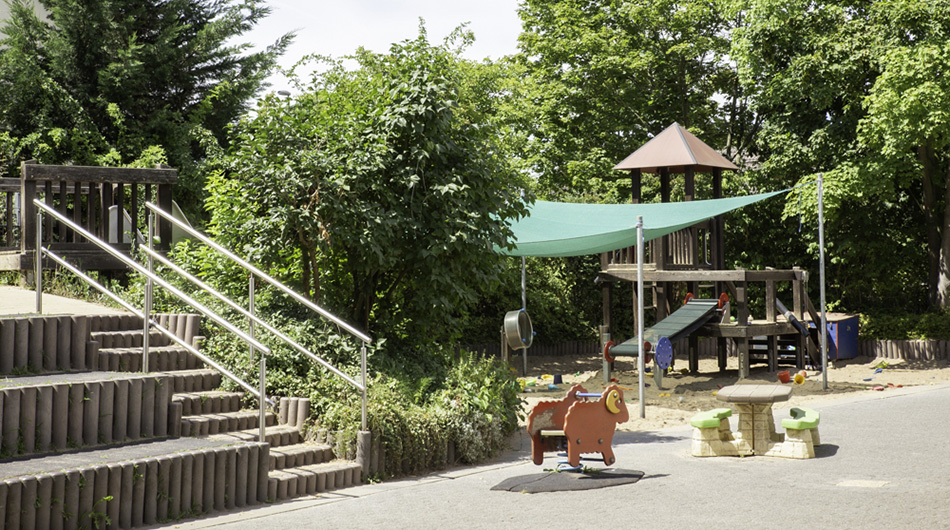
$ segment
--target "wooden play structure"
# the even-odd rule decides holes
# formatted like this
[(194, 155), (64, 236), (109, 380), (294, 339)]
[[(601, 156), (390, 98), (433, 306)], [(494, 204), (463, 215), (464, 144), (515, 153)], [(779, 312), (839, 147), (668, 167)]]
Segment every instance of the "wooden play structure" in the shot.
[[(689, 293), (711, 292), (711, 299), (727, 293), (735, 317), (708, 321), (681, 340), (687, 345), (690, 371), (698, 371), (698, 336), (716, 337), (720, 370), (726, 368), (727, 340), (734, 341), (738, 352), (740, 378), (748, 377), (750, 362), (760, 360), (767, 362), (770, 370), (776, 370), (780, 359), (793, 352), (795, 366), (804, 368), (807, 356), (816, 361), (820, 350), (817, 333), (803, 335), (791, 315), (802, 321), (819, 321), (818, 313), (807, 296), (808, 274), (802, 269), (726, 270), (723, 242), (724, 220), (721, 215), (646, 243), (644, 250), (644, 280), (648, 285), (644, 295), (653, 301), (645, 306), (653, 311), (657, 325), (669, 316), (676, 305), (672, 292), (674, 283), (684, 284)], [(640, 204), (643, 174), (648, 173), (658, 174), (662, 202), (670, 202), (673, 174), (682, 174), (686, 202), (693, 201), (696, 196), (696, 173), (711, 173), (712, 199), (722, 198), (722, 171), (736, 171), (737, 167), (680, 126), (676, 122), (614, 167), (628, 173), (619, 179), (630, 178), (632, 203)], [(611, 297), (615, 282), (637, 282), (637, 247), (629, 247), (601, 254), (601, 271), (596, 279), (603, 291), (603, 323), (601, 334), (604, 344), (611, 340)], [(752, 318), (749, 306), (749, 288), (756, 283), (765, 285), (765, 318)], [(778, 287), (790, 287), (792, 295), (791, 310), (786, 310), (776, 295)], [(636, 292), (631, 305), (637, 307)]]
[(616, 461), (612, 448), (612, 439), (617, 424), (630, 419), (621, 388), (611, 384), (601, 393), (589, 393), (580, 385), (574, 385), (562, 400), (540, 402), (532, 410), (527, 419), (527, 430), (531, 438), (533, 463), (542, 465), (545, 452), (567, 450), (567, 464), (574, 468), (580, 467), (581, 453), (601, 453), (605, 465), (612, 465)]

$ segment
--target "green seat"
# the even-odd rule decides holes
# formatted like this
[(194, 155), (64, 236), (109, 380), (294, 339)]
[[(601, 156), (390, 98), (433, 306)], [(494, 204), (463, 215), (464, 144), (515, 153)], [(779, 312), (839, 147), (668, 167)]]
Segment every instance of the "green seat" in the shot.
[(820, 417), (819, 413), (815, 410), (804, 408), (796, 408), (790, 409), (791, 418), (782, 419), (782, 427), (786, 429), (802, 430), (815, 429), (819, 425)]
[(691, 418), (690, 423), (693, 427), (700, 428), (719, 428), (722, 419), (730, 417), (732, 414), (732, 408), (718, 408), (712, 410), (698, 413)]

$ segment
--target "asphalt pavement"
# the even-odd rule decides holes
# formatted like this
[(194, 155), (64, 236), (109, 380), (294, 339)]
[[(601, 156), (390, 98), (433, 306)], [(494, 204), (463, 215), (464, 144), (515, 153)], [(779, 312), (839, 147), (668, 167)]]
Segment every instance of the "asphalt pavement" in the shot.
[[(811, 529), (922, 528), (950, 528), (950, 383), (863, 393), (808, 406), (821, 412), (820, 436), (822, 443), (812, 460), (791, 460), (758, 456), (697, 458), (689, 456), (691, 428), (679, 427), (650, 432), (618, 432), (613, 439), (618, 468), (645, 472), (637, 483), (592, 490), (528, 494), (490, 490), (508, 478), (539, 473), (543, 469), (531, 463), (527, 436), (517, 436), (511, 449), (492, 463), (471, 467), (460, 467), (420, 477), (359, 486), (293, 501), (176, 524), (175, 528), (255, 529), (260, 528), (542, 528), (546, 529), (621, 528), (678, 529), (692, 528), (751, 529), (807, 528)], [(775, 408), (776, 417), (787, 417), (788, 410)], [(543, 467), (554, 467), (556, 457), (547, 458)]]

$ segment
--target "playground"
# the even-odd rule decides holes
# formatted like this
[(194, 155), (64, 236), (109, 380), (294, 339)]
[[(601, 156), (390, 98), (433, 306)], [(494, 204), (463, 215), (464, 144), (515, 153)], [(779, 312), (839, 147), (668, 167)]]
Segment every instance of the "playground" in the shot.
[[(786, 383), (792, 390), (791, 399), (784, 404), (789, 407), (815, 404), (861, 393), (886, 395), (902, 387), (927, 386), (950, 382), (950, 364), (946, 359), (928, 360), (911, 360), (858, 357), (837, 362), (828, 371), (828, 390), (823, 390), (819, 372), (806, 370), (807, 376), (802, 384)], [(699, 373), (690, 374), (681, 360), (663, 379), (662, 389), (657, 387), (651, 373), (647, 375), (645, 393), (646, 419), (631, 413), (629, 420), (616, 426), (618, 431), (647, 431), (689, 424), (689, 418), (697, 412), (723, 406), (714, 395), (720, 388), (737, 383), (738, 358), (728, 357), (726, 372), (719, 372), (717, 358), (699, 358)], [(526, 412), (541, 400), (561, 399), (573, 383), (583, 383), (589, 390), (600, 392), (603, 382), (602, 357), (596, 355), (584, 356), (534, 356), (529, 355), (530, 370), (528, 380), (535, 380), (534, 386), (526, 386), (521, 396), (525, 401)], [(636, 409), (637, 388), (636, 357), (618, 356), (611, 374), (618, 386), (633, 389), (624, 393), (631, 411)], [(752, 365), (750, 376), (742, 382), (780, 384), (776, 372), (769, 372), (766, 365)], [(547, 388), (552, 382), (538, 375), (561, 375), (563, 383), (556, 389)], [(795, 367), (781, 367), (780, 371), (796, 372)]]

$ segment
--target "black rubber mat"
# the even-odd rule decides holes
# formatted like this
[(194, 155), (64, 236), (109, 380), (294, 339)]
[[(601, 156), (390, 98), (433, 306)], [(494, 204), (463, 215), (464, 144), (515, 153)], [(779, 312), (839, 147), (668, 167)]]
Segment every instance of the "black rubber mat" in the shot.
[(640, 471), (617, 469), (606, 469), (602, 471), (591, 473), (567, 472), (549, 472), (509, 478), (494, 486), (490, 490), (509, 491), (520, 493), (535, 493), (561, 491), (574, 491), (595, 489), (634, 483), (640, 480), (645, 473)]

